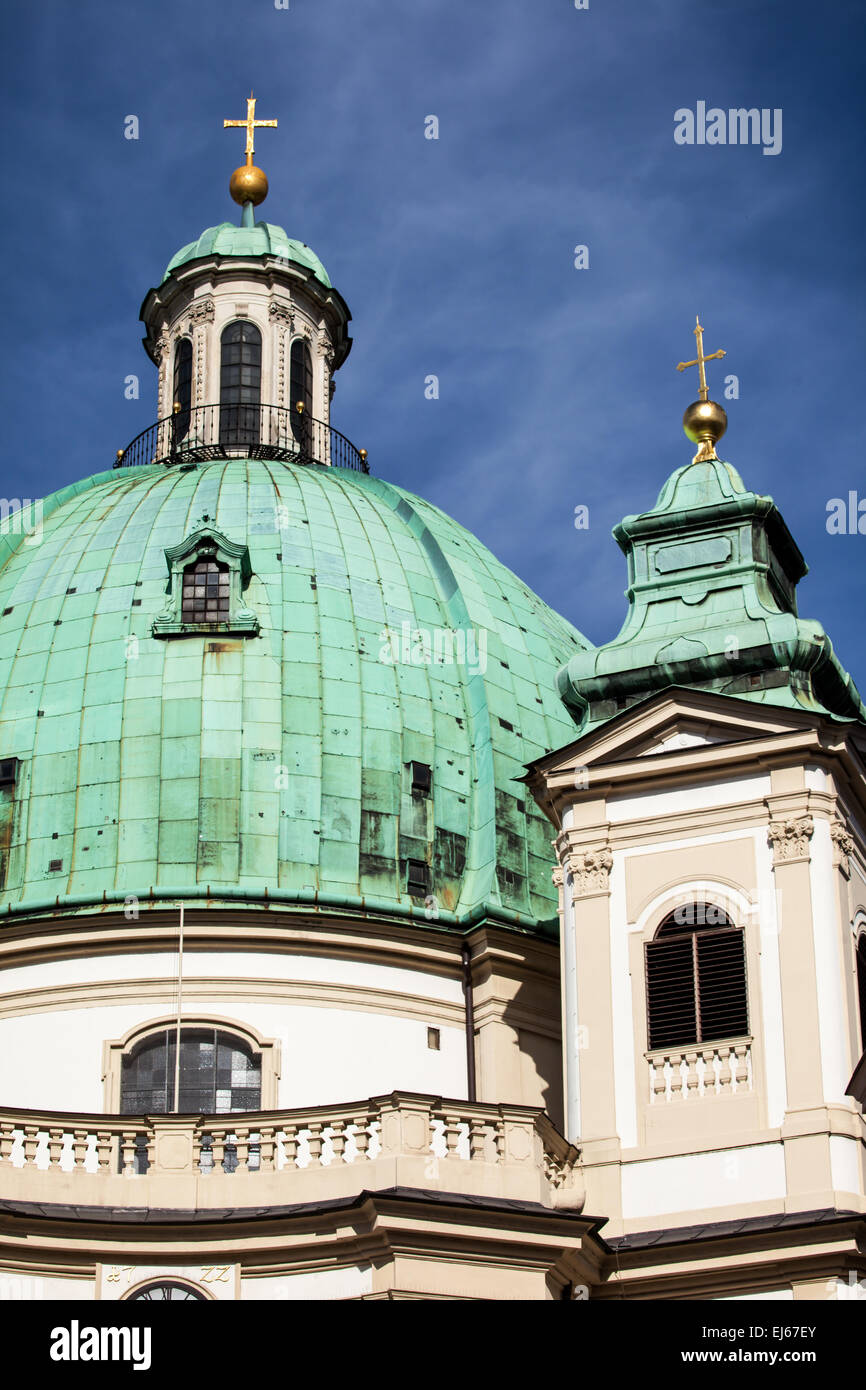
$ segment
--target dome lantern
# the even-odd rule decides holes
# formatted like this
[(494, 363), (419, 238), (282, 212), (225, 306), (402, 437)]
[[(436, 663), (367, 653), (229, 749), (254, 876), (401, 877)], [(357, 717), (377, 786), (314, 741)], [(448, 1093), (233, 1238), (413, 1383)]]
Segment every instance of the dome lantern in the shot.
[[(193, 457), (234, 445), (299, 457), (300, 462), (341, 463), (343, 451), (353, 455), (349, 466), (364, 468), (357, 450), (336, 440), (329, 421), (335, 374), (351, 349), (350, 311), (314, 251), (273, 223), (255, 220), (254, 209), (267, 196), (268, 178), (253, 162), (255, 128), (277, 126), (277, 120), (256, 121), (254, 96), (249, 96), (247, 120), (225, 120), (223, 125), (246, 128), (246, 163), (234, 171), (229, 185), (232, 196), (243, 208), (241, 224), (225, 222), (207, 228), (173, 256), (159, 285), (147, 292), (140, 313), (146, 327), (145, 348), (158, 370), (157, 424), (148, 459), (169, 462), (182, 450)], [(305, 403), (301, 416), (293, 408), (299, 399)]]

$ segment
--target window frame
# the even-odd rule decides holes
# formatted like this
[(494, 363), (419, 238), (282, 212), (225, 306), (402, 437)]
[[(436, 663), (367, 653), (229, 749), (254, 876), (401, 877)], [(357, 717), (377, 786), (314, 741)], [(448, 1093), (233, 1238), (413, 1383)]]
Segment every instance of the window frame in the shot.
[[(201, 528), (174, 547), (166, 548), (165, 554), (169, 577), (167, 587), (168, 598), (165, 609), (153, 621), (151, 631), (152, 637), (165, 638), (226, 634), (237, 636), (257, 636), (260, 630), (259, 619), (246, 603), (244, 594), (252, 576), (248, 546), (228, 541), (224, 535), (210, 528)], [(227, 616), (214, 621), (185, 619), (183, 610), (184, 590), (184, 577), (189, 568), (202, 560), (215, 561), (229, 571), (229, 610)]]
[[(648, 940), (643, 943), (644, 998), (646, 1019), (645, 1033), (647, 1054), (671, 1053), (703, 1048), (751, 1038), (750, 1028), (751, 1012), (749, 993), (749, 968), (745, 928), (736, 924), (728, 910), (717, 903), (705, 902), (681, 904), (666, 913)], [(679, 1040), (653, 1041), (653, 991), (652, 966), (653, 949), (663, 945), (671, 945), (677, 941), (690, 944), (692, 998), (695, 1035)], [(718, 940), (724, 935), (732, 939), (737, 933), (742, 953), (742, 993), (740, 1001), (746, 1027), (738, 1032), (712, 1030), (705, 1038), (702, 1014), (702, 970), (706, 968), (701, 960), (700, 943), (703, 939)], [(709, 909), (725, 918), (723, 922), (697, 923), (678, 923), (675, 916), (685, 907), (705, 912)], [(658, 998), (655, 1007), (658, 1014)]]
[[(244, 1021), (236, 1018), (207, 1013), (188, 1013), (182, 1019), (182, 1030), (212, 1028), (236, 1036), (246, 1045), (254, 1049), (261, 1056), (261, 1112), (274, 1111), (278, 1104), (278, 1085), (281, 1073), (281, 1047), (279, 1039), (266, 1036)], [(176, 1015), (160, 1015), (134, 1026), (118, 1038), (106, 1040), (103, 1045), (103, 1061), (104, 1109), (106, 1114), (119, 1115), (123, 1057), (146, 1041), (149, 1036), (158, 1034), (166, 1029), (176, 1027), (177, 1021)]]

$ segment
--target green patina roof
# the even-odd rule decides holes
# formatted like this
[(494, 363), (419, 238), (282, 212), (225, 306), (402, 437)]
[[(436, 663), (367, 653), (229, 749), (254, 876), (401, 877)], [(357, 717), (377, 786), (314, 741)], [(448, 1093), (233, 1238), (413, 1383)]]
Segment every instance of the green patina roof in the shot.
[(836, 658), (829, 638), (819, 623), (797, 617), (796, 586), (808, 569), (772, 498), (748, 491), (736, 470), (726, 462), (715, 460), (683, 466), (668, 477), (652, 510), (624, 518), (613, 533), (629, 562), (629, 609), (622, 630), (613, 641), (572, 656), (557, 675), (562, 698), (581, 722), (582, 733), (658, 690), (673, 685), (690, 686), (771, 704), (812, 710), (843, 719), (866, 719), (866, 712), (855, 685)]
[(266, 222), (258, 222), (250, 227), (224, 222), (216, 226), (205, 229), (196, 240), (181, 248), (171, 259), (163, 277), (163, 282), (178, 267), (192, 261), (213, 255), (227, 257), (231, 256), (244, 257), (271, 255), (284, 258), (310, 269), (325, 288), (332, 288), (331, 282), (321, 261), (307, 245), (288, 236), (282, 227)]
[[(380, 480), (340, 469), (235, 459), (184, 471), (151, 466), (96, 475), (46, 499), (42, 540), (32, 545), (13, 533), (0, 539), (0, 639), (0, 758), (19, 758), (3, 903), (87, 902), (175, 889), (227, 898), (248, 894), (366, 905), (424, 917), (424, 905), (404, 892), (406, 858), (427, 860), (441, 923), (463, 920), (485, 908), (530, 928), (555, 916), (550, 826), (518, 781), (528, 761), (574, 737), (574, 723), (556, 694), (555, 671), (586, 642), (463, 528), (432, 505)], [(248, 546), (252, 575), (243, 597), (261, 623), (261, 637), (154, 639), (150, 624), (166, 605), (167, 551), (201, 526), (204, 513), (229, 542)], [(387, 660), (386, 627), (400, 640), (406, 630), (473, 630), (487, 641), (486, 667), (423, 661)], [(412, 796), (406, 765), (412, 759), (433, 767), (432, 798)]]

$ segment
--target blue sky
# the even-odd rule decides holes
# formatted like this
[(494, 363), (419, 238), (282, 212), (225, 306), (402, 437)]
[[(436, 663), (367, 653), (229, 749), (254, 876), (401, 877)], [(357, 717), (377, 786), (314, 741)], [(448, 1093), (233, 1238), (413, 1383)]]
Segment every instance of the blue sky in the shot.
[[(609, 532), (621, 515), (651, 506), (665, 477), (692, 456), (679, 421), (696, 388), (673, 368), (692, 354), (694, 313), (701, 313), (708, 349), (726, 348), (726, 362), (710, 365), (711, 394), (721, 398), (723, 375), (736, 372), (740, 385), (721, 450), (753, 489), (774, 495), (812, 570), (800, 588), (800, 613), (821, 620), (862, 690), (866, 537), (827, 534), (827, 499), (866, 489), (862, 434), (863, 291), (864, 9), (859, 0), (821, 6), (794, 0), (590, 0), (586, 11), (565, 0), (293, 0), (281, 11), (269, 0), (154, 0), (138, 5), (46, 0), (3, 10), (5, 215), (2, 226), (6, 334), (10, 342), (2, 373), (6, 494), (35, 497), (101, 468), (156, 415), (154, 370), (140, 347), (139, 304), (173, 253), (207, 226), (239, 215), (227, 192), (228, 174), (242, 159), (242, 133), (222, 131), (222, 117), (241, 117), (252, 86), (261, 117), (279, 117), (279, 130), (259, 133), (256, 152), (272, 186), (263, 214), (315, 248), (353, 312), (354, 350), (338, 377), (332, 422), (370, 454), (372, 470), (433, 500), (481, 537), (510, 567), (597, 643), (615, 635), (624, 614), (625, 563)], [(753, 146), (676, 146), (673, 112), (697, 105), (783, 109), (783, 149), (774, 157)], [(130, 371), (141, 375), (141, 399), (125, 401), (122, 382)], [(575, 505), (590, 506), (589, 531), (573, 528)], [(123, 139), (126, 115), (139, 116), (140, 139)], [(575, 244), (589, 246), (589, 269), (574, 269)], [(424, 399), (427, 374), (439, 376), (440, 400)], [(439, 140), (424, 139), (425, 116), (439, 117)]]

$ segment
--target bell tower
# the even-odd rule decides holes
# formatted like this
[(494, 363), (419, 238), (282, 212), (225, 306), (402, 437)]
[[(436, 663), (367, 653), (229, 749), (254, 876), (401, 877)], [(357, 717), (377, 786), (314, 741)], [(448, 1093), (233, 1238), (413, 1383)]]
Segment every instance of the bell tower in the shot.
[[(684, 429), (699, 451), (667, 480), (653, 509), (624, 519), (613, 532), (629, 563), (628, 612), (620, 635), (597, 649), (575, 653), (558, 674), (559, 692), (579, 723), (576, 740), (532, 764), (528, 784), (555, 827), (560, 899), (563, 1046), (567, 1138), (581, 1148), (587, 1183), (587, 1209), (609, 1213), (605, 1237), (632, 1266), (632, 1296), (665, 1297), (661, 1267), (679, 1241), (675, 1262), (698, 1298), (712, 1288), (712, 1241), (734, 1240), (730, 1296), (835, 1298), (835, 1281), (812, 1257), (824, 1222), (838, 1234), (849, 1213), (866, 1213), (865, 1061), (866, 1037), (866, 709), (819, 623), (799, 618), (795, 591), (806, 565), (773, 500), (750, 491), (714, 448), (726, 428), (724, 410), (708, 398), (700, 322), (697, 357), (701, 395), (685, 412)], [(842, 1287), (853, 1246), (845, 1236), (837, 1267)], [(781, 1239), (781, 1223), (803, 1234)]]

